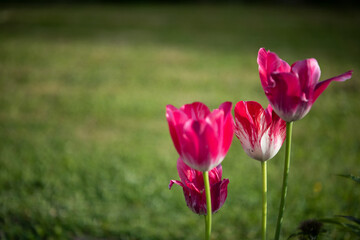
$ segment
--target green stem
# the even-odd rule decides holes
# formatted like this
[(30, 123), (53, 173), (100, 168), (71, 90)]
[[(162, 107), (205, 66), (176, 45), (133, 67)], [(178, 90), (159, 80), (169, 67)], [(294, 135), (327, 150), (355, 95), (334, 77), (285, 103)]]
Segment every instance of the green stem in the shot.
[(267, 163), (266, 161), (262, 161), (261, 163), (262, 175), (262, 240), (266, 240), (266, 235), (267, 217)]
[(206, 172), (203, 172), (204, 183), (206, 198), (207, 211), (207, 215), (205, 217), (205, 240), (210, 240), (211, 232), (212, 213), (211, 200), (210, 185), (209, 180), (209, 176), (208, 171), (204, 171)]
[(286, 142), (285, 161), (283, 177), (282, 194), (282, 195), (280, 204), (276, 230), (275, 236), (275, 240), (279, 240), (282, 222), (283, 222), (283, 215), (285, 208), (285, 203), (287, 192), (288, 181), (288, 177), (290, 166), (290, 162), (291, 142), (292, 132), (293, 122), (287, 122), (286, 125)]

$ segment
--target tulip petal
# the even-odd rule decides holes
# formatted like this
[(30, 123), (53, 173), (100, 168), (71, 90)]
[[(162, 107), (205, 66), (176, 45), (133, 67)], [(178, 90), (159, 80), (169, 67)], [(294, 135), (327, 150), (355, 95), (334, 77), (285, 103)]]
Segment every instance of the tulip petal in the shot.
[(273, 85), (273, 82), (270, 76), (271, 73), (276, 71), (281, 72), (288, 72), (290, 71), (290, 67), (288, 63), (279, 58), (275, 53), (268, 51), (267, 52), (264, 48), (260, 48), (258, 54), (257, 62), (259, 66), (259, 72), (262, 85), (264, 89), (268, 87)]
[(226, 116), (231, 115), (232, 103), (230, 102), (226, 102), (222, 103), (219, 107), (219, 110), (222, 110), (224, 112), (224, 116)]
[[(273, 113), (275, 113), (273, 110), (272, 106), (270, 105), (272, 104), (268, 104), (268, 106), (265, 110), (265, 114), (266, 120), (267, 123), (271, 123), (273, 118)], [(277, 116), (276, 113), (275, 115)]]
[(220, 158), (224, 158), (229, 149), (232, 142), (233, 137), (234, 133), (234, 128), (233, 119), (231, 114), (232, 102), (225, 102), (219, 106), (219, 109), (215, 109), (206, 119), (207, 121), (212, 127), (218, 140), (218, 151), (216, 152)]
[(191, 168), (186, 164), (184, 162), (181, 158), (178, 158), (177, 165), (177, 169), (181, 182), (182, 182), (188, 187), (196, 191), (196, 192), (200, 192), (204, 185), (203, 180), (202, 172), (196, 171), (197, 170)]
[(190, 191), (186, 192), (184, 190), (184, 194), (187, 205), (193, 212), (198, 214), (201, 215), (205, 215), (206, 213), (206, 199), (205, 192), (204, 190), (202, 194), (194, 191)]
[(168, 189), (171, 189), (174, 183), (175, 184), (176, 184), (184, 188), (185, 187), (186, 187), (181, 181), (175, 180), (171, 180), (168, 187), (170, 188)]
[(229, 181), (228, 179), (224, 179), (223, 181), (218, 182), (215, 184), (211, 186), (211, 194), (212, 212), (214, 213), (218, 211), (223, 205), (227, 197), (227, 188)]
[[(187, 206), (195, 213), (202, 215), (207, 214), (206, 207), (206, 197), (204, 187), (203, 177), (203, 173), (191, 168), (183, 162), (183, 160), (179, 157), (177, 164), (177, 168), (181, 181), (173, 180), (170, 181), (169, 188), (171, 188), (174, 183), (183, 187), (183, 192)], [(212, 206), (213, 206), (212, 211), (213, 213), (219, 210), (219, 209), (224, 203), (226, 199), (227, 195), (227, 187), (229, 180), (227, 179), (221, 180), (222, 170), (221, 164), (209, 171), (210, 191), (211, 192)]]
[(336, 77), (318, 83), (321, 73), (317, 60), (313, 58), (297, 61), (290, 68), (287, 63), (279, 58), (276, 54), (261, 48), (258, 53), (257, 61), (259, 66), (259, 73), (262, 86), (267, 97), (274, 110), (281, 118), (287, 122), (290, 122), (302, 119), (310, 110), (313, 104), (319, 96), (328, 86), (333, 81), (344, 81), (352, 77), (352, 71), (347, 72)]
[(221, 146), (221, 150), (220, 152), (224, 158), (229, 149), (231, 145), (233, 139), (234, 133), (234, 123), (233, 118), (231, 114), (232, 104), (231, 102), (224, 102), (226, 103), (221, 104), (219, 108), (221, 110), (224, 112), (224, 120), (222, 128), (223, 128), (223, 132), (222, 137), (223, 141)]
[(211, 125), (217, 137), (218, 136), (222, 136), (223, 129), (222, 129), (224, 117), (224, 112), (219, 109), (216, 109), (208, 115), (205, 120), (209, 125)]
[(221, 181), (222, 175), (222, 167), (220, 163), (218, 166), (213, 168), (213, 169), (209, 171), (209, 177), (210, 185), (212, 185), (216, 183), (217, 182)]
[(204, 104), (200, 102), (193, 102), (195, 103), (187, 104), (185, 105), (180, 108), (190, 119), (198, 120), (206, 118), (206, 116), (210, 114), (210, 111), (208, 107)]
[(192, 182), (195, 177), (195, 170), (191, 169), (188, 165), (185, 164), (181, 158), (178, 158), (177, 163), (177, 170), (179, 174), (180, 180), (183, 182)]
[(166, 108), (166, 116), (169, 127), (170, 134), (177, 152), (181, 155), (181, 150), (180, 141), (179, 139), (182, 134), (182, 126), (185, 122), (187, 120), (187, 116), (181, 111), (175, 107), (171, 105), (167, 105)]
[(316, 100), (321, 94), (328, 86), (332, 81), (338, 81), (340, 82), (345, 81), (351, 78), (352, 76), (352, 70), (349, 71), (344, 73), (338, 76), (325, 80), (320, 82), (316, 85), (314, 93), (313, 102), (312, 102), (313, 104)]
[(279, 144), (280, 145), (279, 150), (282, 145), (286, 137), (286, 122), (279, 117), (272, 109), (270, 105), (269, 106), (267, 110), (269, 112), (271, 112), (271, 117), (272, 117), (270, 130), (269, 135), (274, 136), (272, 137), (275, 145)]
[(229, 179), (225, 179), (221, 182), (220, 191), (220, 204), (219, 208), (221, 208), (225, 202), (227, 197), (227, 191), (228, 193), (227, 188), (229, 183)]
[(185, 163), (191, 167), (199, 171), (207, 171), (218, 165), (222, 160), (218, 156), (219, 150), (218, 146), (219, 140), (216, 135), (212, 126), (204, 120), (197, 121), (195, 120), (188, 120), (184, 126), (184, 136), (181, 143), (183, 155), (182, 156)]
[(198, 102), (193, 102), (195, 103), (183, 105), (179, 110), (171, 105), (167, 105), (167, 111), (166, 115), (169, 126), (171, 136), (174, 144), (180, 156), (186, 164), (195, 169), (201, 171), (208, 171), (220, 164), (230, 147), (233, 136), (233, 120), (231, 114), (232, 102), (226, 102), (221, 104), (219, 108), (211, 112), (205, 104)]
[(315, 87), (318, 82), (319, 79), (321, 74), (320, 68), (316, 59), (312, 58), (304, 60), (295, 62), (291, 67), (291, 72), (295, 74), (299, 80), (300, 85), (302, 94), (302, 101), (308, 101), (312, 102)]
[(249, 102), (241, 101), (235, 105), (235, 131), (236, 135), (239, 139), (244, 150), (248, 155), (254, 159), (261, 161), (265, 161), (272, 158), (279, 150), (283, 142), (284, 138), (282, 130), (286, 124), (282, 119), (280, 119), (272, 109), (270, 104), (265, 111), (259, 103), (250, 101)]
[(262, 107), (259, 103), (251, 101), (247, 102), (241, 101), (236, 104), (235, 111), (236, 130), (235, 131), (236, 135), (240, 141), (245, 152), (251, 157), (258, 160), (262, 161), (264, 156), (263, 151), (261, 147), (261, 140), (265, 130), (271, 125), (267, 121), (264, 109)]
[(262, 159), (260, 159), (258, 160), (265, 161), (274, 157), (280, 149), (284, 140), (280, 141), (279, 138), (281, 138), (281, 136), (273, 134), (272, 129), (271, 127), (264, 132), (261, 138), (260, 144), (261, 148)]
[(274, 73), (270, 75), (272, 76), (276, 83), (276, 87), (272, 88), (267, 96), (275, 111), (283, 120), (289, 122), (300, 119), (307, 114), (311, 107), (303, 96), (301, 90), (300, 83), (296, 75), (292, 73)]

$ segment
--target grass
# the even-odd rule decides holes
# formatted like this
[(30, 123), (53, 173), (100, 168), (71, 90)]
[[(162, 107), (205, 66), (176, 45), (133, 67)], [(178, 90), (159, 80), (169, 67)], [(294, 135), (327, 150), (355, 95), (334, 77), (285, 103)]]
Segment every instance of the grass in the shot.
[[(202, 101), (212, 108), (216, 108), (224, 101), (256, 100), (267, 106), (267, 102), (259, 81), (256, 59), (258, 49), (263, 46), (276, 52), (289, 63), (312, 56), (318, 60), (322, 70), (322, 80), (354, 68), (353, 78), (345, 83), (333, 83), (316, 102), (308, 116), (294, 125), (292, 161), (287, 206), (283, 228), (283, 239), (294, 232), (301, 221), (311, 218), (329, 217), (338, 214), (359, 216), (359, 190), (352, 182), (334, 175), (350, 173), (359, 176), (360, 131), (357, 126), (360, 119), (359, 76), (360, 58), (360, 15), (358, 9), (331, 9), (298, 7), (294, 8), (247, 6), (67, 6), (46, 7), (2, 7), (0, 13), (0, 238), (7, 239), (173, 239), (201, 239), (203, 235), (203, 218), (195, 215), (187, 208), (180, 188), (167, 189), (169, 179), (178, 179), (176, 168), (177, 155), (170, 138), (165, 117), (165, 104), (179, 106), (194, 101)], [(238, 140), (235, 138), (223, 165), (224, 177), (230, 179), (228, 198), (224, 206), (213, 218), (213, 239), (259, 239), (261, 214), (260, 163), (250, 160), (243, 151)], [(269, 173), (269, 238), (274, 234), (281, 183), (284, 149), (268, 163)], [(352, 239), (337, 231), (327, 233), (334, 239)]]

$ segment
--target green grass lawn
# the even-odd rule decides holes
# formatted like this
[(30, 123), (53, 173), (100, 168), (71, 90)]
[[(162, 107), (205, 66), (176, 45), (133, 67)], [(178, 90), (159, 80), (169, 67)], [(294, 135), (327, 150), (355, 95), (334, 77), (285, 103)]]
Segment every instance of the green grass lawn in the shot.
[[(260, 84), (256, 60), (258, 48), (263, 47), (276, 52), (289, 63), (311, 57), (317, 58), (322, 70), (322, 80), (353, 69), (353, 79), (343, 83), (333, 83), (316, 102), (308, 116), (294, 124), (293, 146), (287, 206), (283, 228), (283, 240), (296, 231), (298, 224), (305, 219), (328, 217), (338, 214), (360, 216), (360, 188), (352, 182), (335, 175), (341, 173), (360, 174), (360, 130), (358, 125), (360, 120), (360, 9), (330, 9), (295, 7), (216, 6), (76, 6), (0, 8), (0, 239), (111, 239), (134, 240), (182, 239), (193, 240), (203, 238), (204, 218), (193, 214), (186, 206), (180, 186), (168, 191), (169, 180), (178, 178), (176, 163), (178, 155), (171, 141), (165, 116), (165, 104), (181, 105), (200, 100), (215, 109), (224, 101), (256, 100), (266, 107), (267, 101)], [(260, 163), (247, 157), (235, 137), (231, 148), (223, 163), (223, 176), (230, 179), (227, 202), (213, 218), (213, 240), (260, 239), (261, 201)], [(273, 238), (281, 187), (284, 149), (268, 163), (269, 225), (268, 239)], [(330, 239), (354, 239), (337, 231), (328, 233)]]

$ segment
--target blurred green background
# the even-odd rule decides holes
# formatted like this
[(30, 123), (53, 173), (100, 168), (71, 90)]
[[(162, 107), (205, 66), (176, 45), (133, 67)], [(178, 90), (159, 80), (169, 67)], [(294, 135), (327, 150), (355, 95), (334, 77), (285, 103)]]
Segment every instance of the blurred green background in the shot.
[[(260, 84), (256, 62), (257, 52), (260, 47), (272, 50), (289, 63), (311, 57), (317, 58), (322, 70), (321, 81), (351, 69), (355, 70), (353, 78), (345, 83), (333, 83), (316, 102), (308, 116), (294, 124), (293, 147), (287, 206), (283, 228), (283, 239), (297, 231), (298, 224), (305, 219), (327, 217), (337, 214), (359, 215), (360, 188), (348, 180), (334, 176), (340, 173), (359, 175), (360, 139), (360, 88), (359, 77), (360, 57), (360, 9), (295, 6), (219, 5), (91, 5), (20, 6), (13, 7), (8, 5), (0, 7), (0, 239), (188, 239), (203, 239), (204, 217), (193, 214), (186, 206), (181, 187), (168, 190), (169, 179), (178, 179), (176, 167), (177, 154), (171, 140), (165, 116), (165, 107), (168, 103), (178, 107), (186, 103), (201, 101), (213, 109), (225, 101), (255, 100), (266, 106), (267, 101)], [(213, 239), (259, 239), (261, 214), (260, 163), (247, 157), (238, 141), (235, 137), (231, 148), (223, 163), (223, 177), (230, 179), (228, 198), (224, 206), (213, 218)], [(281, 188), (284, 148), (269, 163), (268, 183), (269, 199), (269, 240), (273, 237)], [(329, 239), (354, 239), (349, 235), (335, 231), (328, 231)]]

